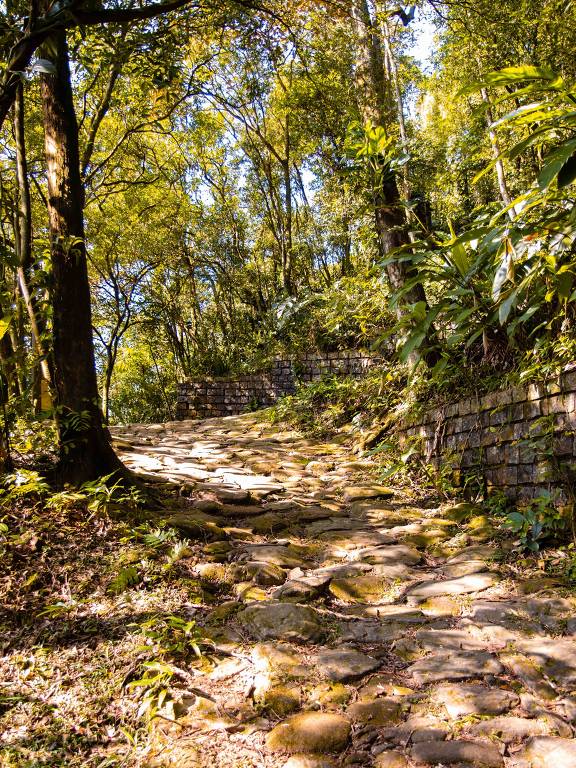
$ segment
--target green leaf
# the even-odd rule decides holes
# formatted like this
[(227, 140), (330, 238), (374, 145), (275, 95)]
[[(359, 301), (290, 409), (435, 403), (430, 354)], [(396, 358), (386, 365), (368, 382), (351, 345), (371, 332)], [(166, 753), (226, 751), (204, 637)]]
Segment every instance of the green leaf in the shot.
[(491, 124), (493, 129), (507, 122), (516, 120), (519, 116), (531, 115), (535, 112), (542, 109), (542, 107), (547, 105), (547, 102), (543, 101), (539, 101), (523, 105), (520, 107), (509, 112)]
[(408, 339), (402, 348), (399, 357), (402, 362), (406, 362), (410, 356), (422, 343), (426, 337), (426, 331), (415, 331)]
[(541, 137), (544, 142), (546, 137), (550, 132), (550, 127), (543, 127), (534, 131), (527, 137), (515, 145), (507, 152), (507, 156), (512, 160), (519, 156), (521, 154), (528, 148), (537, 142)]
[(499, 306), (498, 311), (498, 315), (500, 324), (504, 325), (509, 315), (511, 310), (515, 305), (517, 301), (518, 295), (518, 290), (514, 289), (509, 295)]
[(542, 189), (546, 189), (558, 175), (562, 168), (576, 151), (576, 139), (564, 143), (548, 155), (546, 164), (542, 170), (538, 178), (538, 186)]
[(576, 178), (576, 153), (573, 153), (563, 165), (558, 174), (557, 180), (558, 188), (563, 188), (571, 184)]
[(452, 260), (462, 277), (466, 276), (470, 268), (470, 261), (463, 245), (459, 244), (453, 247), (451, 253)]
[(9, 329), (12, 321), (12, 314), (8, 314), (1, 318), (0, 319), (0, 340), (5, 336)]
[(413, 305), (411, 312), (414, 318), (419, 322), (423, 322), (426, 318), (426, 302), (420, 301)]
[(557, 291), (559, 298), (564, 300), (568, 300), (571, 292), (574, 279), (574, 275), (569, 272), (564, 272), (557, 275), (556, 280)]
[(108, 587), (108, 591), (113, 594), (119, 594), (139, 582), (140, 578), (138, 571), (133, 565), (125, 568), (121, 568)]
[(475, 184), (486, 175), (493, 169), (500, 158), (495, 158), (489, 163), (479, 172), (474, 176), (472, 180), (472, 184)]
[(542, 80), (547, 81), (546, 85), (550, 88), (560, 88), (563, 84), (563, 80), (551, 69), (547, 67), (539, 67), (527, 65), (518, 65), (504, 68), (500, 70), (486, 73), (481, 79), (470, 84), (460, 91), (458, 95), (464, 95), (478, 91), (487, 86), (501, 86), (519, 84), (529, 80)]
[(499, 299), (502, 287), (508, 278), (512, 257), (511, 252), (506, 248), (499, 266), (495, 275), (492, 287), (492, 297), (494, 301), (498, 301)]

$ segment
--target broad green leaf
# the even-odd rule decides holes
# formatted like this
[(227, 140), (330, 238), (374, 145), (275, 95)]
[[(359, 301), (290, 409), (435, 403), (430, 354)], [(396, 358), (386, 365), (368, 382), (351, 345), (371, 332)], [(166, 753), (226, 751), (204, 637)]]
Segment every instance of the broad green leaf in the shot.
[(493, 169), (500, 158), (496, 158), (489, 163), (479, 172), (474, 176), (472, 180), (472, 184), (475, 184), (486, 175)]
[(576, 178), (576, 152), (569, 157), (560, 170), (557, 178), (558, 188), (563, 188), (571, 184)]
[(466, 276), (471, 266), (469, 257), (464, 246), (460, 243), (455, 243), (450, 250), (450, 258), (452, 262), (461, 275), (462, 277)]
[(557, 289), (557, 293), (560, 298), (567, 301), (571, 293), (572, 287), (574, 280), (574, 275), (569, 272), (565, 272), (557, 275), (556, 282)]
[(492, 297), (495, 302), (499, 300), (502, 287), (508, 278), (512, 257), (512, 252), (506, 247), (501, 262), (496, 272), (492, 287)]
[(514, 289), (504, 301), (499, 305), (498, 312), (499, 321), (501, 325), (505, 324), (508, 318), (510, 312), (515, 305), (517, 301), (518, 297), (518, 289)]
[(563, 83), (563, 80), (551, 69), (547, 67), (538, 67), (527, 65), (518, 65), (504, 68), (500, 70), (486, 73), (481, 79), (467, 86), (459, 92), (459, 95), (469, 94), (478, 91), (482, 88), (488, 86), (496, 86), (520, 84), (528, 80), (545, 80), (547, 87), (559, 88)]
[(426, 318), (427, 309), (426, 302), (420, 301), (413, 305), (412, 310), (412, 314), (415, 319), (419, 322), (423, 322)]
[(408, 339), (400, 351), (399, 357), (402, 362), (406, 362), (412, 353), (417, 349), (418, 349), (426, 337), (426, 331), (415, 331)]
[(546, 164), (542, 170), (538, 178), (538, 184), (541, 189), (546, 189), (558, 175), (560, 171), (576, 150), (576, 138), (564, 143), (548, 155)]
[(515, 120), (519, 117), (525, 115), (530, 115), (542, 109), (548, 102), (543, 101), (539, 101), (528, 104), (522, 106), (509, 112), (502, 117), (492, 123), (492, 128), (498, 127), (512, 120)]
[(537, 142), (541, 137), (543, 142), (550, 133), (550, 127), (544, 127), (534, 131), (527, 137), (515, 145), (507, 152), (507, 156), (512, 160), (521, 155), (524, 151)]

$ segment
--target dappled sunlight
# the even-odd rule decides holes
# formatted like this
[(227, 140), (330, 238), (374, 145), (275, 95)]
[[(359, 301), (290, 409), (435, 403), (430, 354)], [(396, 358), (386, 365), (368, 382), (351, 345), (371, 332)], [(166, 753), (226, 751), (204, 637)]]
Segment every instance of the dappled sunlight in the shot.
[[(5, 748), (11, 756), (32, 754), (39, 758), (48, 743), (67, 756), (69, 766), (97, 765), (107, 757), (155, 766), (196, 765), (300, 768), (322, 758), (328, 766), (347, 765), (349, 757), (379, 766), (454, 764), (515, 767), (516, 754), (527, 755), (546, 739), (566, 755), (576, 709), (572, 694), (576, 680), (576, 643), (572, 637), (575, 600), (570, 594), (526, 593), (486, 522), (478, 506), (441, 504), (414, 488), (379, 485), (377, 462), (353, 457), (349, 440), (321, 441), (270, 426), (260, 413), (222, 419), (113, 428), (114, 440), (125, 461), (163, 498), (163, 509), (146, 515), (146, 522), (86, 519), (65, 507), (41, 535), (46, 569), (53, 574), (52, 585), (38, 594), (18, 592), (18, 607), (6, 611), (3, 677), (10, 682), (3, 714)], [(50, 540), (53, 526), (68, 530), (68, 540)], [(71, 554), (82, 568), (70, 569)]]
[[(27, 632), (17, 632), (5, 662), (14, 668), (22, 654), (36, 655), (38, 646), (53, 665), (58, 653), (92, 663), (103, 654), (114, 653), (123, 672), (108, 691), (130, 722), (146, 697), (131, 687), (154, 646), (146, 626), (165, 626), (175, 615), (199, 627), (201, 658), (175, 650), (160, 657), (171, 671), (170, 694), (142, 745), (118, 746), (116, 736), (108, 736), (113, 754), (147, 755), (147, 765), (206, 765), (301, 766), (286, 756), (301, 753), (336, 755), (339, 762), (354, 753), (378, 765), (401, 765), (457, 761), (488, 766), (513, 765), (517, 748), (537, 749), (537, 739), (555, 739), (558, 750), (572, 734), (572, 681), (576, 667), (576, 644), (566, 629), (575, 609), (572, 596), (523, 595), (489, 531), (476, 527), (477, 510), (436, 504), (406, 488), (378, 486), (375, 462), (352, 460), (346, 441), (323, 442), (272, 429), (258, 414), (199, 422), (113, 428), (115, 439), (127, 462), (154, 486), (170, 489), (161, 518), (183, 538), (184, 548), (158, 530), (127, 541), (119, 561), (136, 564), (141, 583), (85, 601), (72, 600), (47, 617), (29, 645)], [(78, 691), (65, 693), (60, 682), (49, 696), (57, 713), (94, 704), (85, 698), (81, 674)], [(155, 565), (146, 577), (148, 557), (162, 565), (174, 546), (179, 555), (164, 577)], [(15, 725), (8, 736), (11, 749), (28, 742)], [(27, 712), (34, 705), (22, 698), (19, 705)]]

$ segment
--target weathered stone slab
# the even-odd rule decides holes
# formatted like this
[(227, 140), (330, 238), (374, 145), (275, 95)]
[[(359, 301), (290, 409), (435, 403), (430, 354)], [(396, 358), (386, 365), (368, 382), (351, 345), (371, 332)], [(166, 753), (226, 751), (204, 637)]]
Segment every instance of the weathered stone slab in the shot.
[(315, 667), (321, 676), (335, 682), (348, 682), (360, 679), (370, 672), (378, 669), (381, 665), (380, 661), (360, 652), (350, 649), (327, 649), (320, 652), (315, 658)]
[(365, 529), (365, 525), (362, 521), (356, 520), (344, 519), (336, 516), (335, 518), (331, 518), (318, 520), (306, 526), (306, 534), (309, 536), (314, 536), (326, 533), (332, 531), (339, 531)]
[(540, 719), (530, 719), (512, 716), (501, 716), (481, 721), (472, 725), (469, 729), (470, 735), (482, 737), (486, 737), (492, 740), (497, 739), (507, 744), (517, 742), (529, 737), (547, 735), (551, 735), (552, 729), (550, 723)]
[(491, 545), (476, 545), (474, 546), (466, 547), (448, 558), (446, 562), (450, 564), (463, 562), (467, 562), (473, 560), (484, 560), (489, 561), (497, 556), (497, 551), (495, 547)]
[(454, 684), (439, 686), (433, 693), (431, 698), (432, 702), (443, 705), (451, 718), (456, 718), (469, 715), (499, 715), (518, 705), (520, 700), (517, 694), (500, 688), (469, 684)]
[(526, 687), (542, 699), (549, 700), (556, 698), (557, 694), (555, 689), (546, 678), (542, 672), (541, 667), (532, 660), (520, 654), (516, 654), (508, 653), (500, 656), (502, 662), (515, 676), (519, 678)]
[(297, 650), (286, 644), (268, 642), (270, 643), (259, 643), (255, 645), (252, 651), (252, 658), (255, 668), (260, 671), (271, 672), (279, 676), (284, 676), (301, 678), (307, 676), (310, 671), (309, 667), (302, 663), (302, 659), (301, 655)]
[(290, 546), (272, 545), (264, 545), (266, 546), (248, 547), (251, 560), (264, 563), (269, 563), (281, 567), (286, 568), (307, 567), (310, 563), (302, 557), (296, 549)]
[(283, 768), (340, 768), (334, 759), (324, 755), (313, 755), (299, 754), (297, 755), (293, 755), (283, 766)]
[(488, 568), (487, 562), (482, 560), (472, 560), (449, 564), (444, 565), (441, 569), (443, 576), (449, 579), (456, 579), (461, 577), (483, 572), (487, 570)]
[(409, 589), (406, 594), (411, 597), (424, 600), (431, 597), (443, 595), (464, 594), (482, 591), (492, 586), (498, 582), (499, 576), (493, 573), (479, 573), (443, 581), (428, 581), (417, 585)]
[(530, 639), (517, 641), (516, 648), (527, 656), (538, 667), (565, 689), (573, 689), (576, 685), (576, 643), (575, 639), (542, 637), (543, 638)]
[(400, 544), (391, 544), (382, 546), (369, 548), (359, 551), (356, 555), (356, 559), (373, 564), (379, 564), (394, 565), (398, 564), (415, 565), (422, 561), (422, 554), (412, 547)]
[(441, 650), (461, 650), (468, 651), (481, 650), (486, 647), (485, 641), (475, 638), (462, 629), (431, 629), (423, 628), (416, 632), (415, 637), (418, 643), (423, 649), (432, 651)]
[(339, 625), (340, 632), (339, 639), (344, 642), (352, 642), (368, 644), (383, 644), (392, 642), (400, 638), (406, 634), (406, 626), (400, 623), (388, 623), (361, 621), (346, 621)]
[(365, 485), (363, 486), (349, 486), (344, 489), (343, 496), (345, 502), (352, 502), (370, 499), (383, 498), (388, 498), (395, 495), (395, 491), (389, 487), (378, 485)]
[(449, 731), (444, 722), (432, 715), (411, 715), (407, 720), (394, 727), (385, 728), (380, 732), (383, 739), (395, 745), (399, 745), (404, 746), (410, 742), (414, 743), (428, 741), (442, 741), (448, 736)]
[(408, 764), (406, 757), (402, 753), (395, 751), (390, 751), (386, 752), (383, 752), (375, 757), (372, 764), (374, 768), (407, 768)]
[(530, 739), (523, 750), (517, 754), (518, 758), (525, 761), (532, 768), (576, 768), (576, 740), (572, 739), (548, 737), (539, 736)]
[(481, 652), (451, 653), (442, 653), (426, 657), (417, 661), (408, 668), (408, 672), (412, 675), (418, 684), (423, 684), (436, 681), (451, 680), (460, 680), (498, 674), (502, 672), (502, 665), (490, 653)]
[(383, 578), (379, 576), (371, 576), (354, 576), (349, 578), (337, 579), (333, 579), (329, 586), (329, 591), (337, 598), (345, 602), (352, 603), (377, 603), (381, 601), (389, 586), (391, 580)]
[(329, 576), (303, 576), (297, 579), (292, 579), (286, 582), (271, 594), (273, 599), (298, 601), (304, 601), (313, 599), (319, 595), (330, 580)]
[(259, 585), (266, 586), (279, 585), (284, 583), (286, 579), (286, 572), (279, 566), (269, 562), (267, 563), (255, 561), (250, 561), (239, 567), (251, 578), (253, 582)]
[(237, 616), (240, 621), (254, 637), (260, 640), (275, 639), (284, 639), (299, 642), (316, 642), (322, 639), (324, 632), (319, 614), (310, 607), (287, 603), (264, 602), (259, 604), (249, 606)]
[(178, 529), (186, 538), (197, 540), (224, 540), (228, 538), (227, 533), (211, 517), (200, 512), (194, 514), (190, 513), (182, 512), (167, 518), (165, 522), (166, 526)]
[(392, 582), (413, 580), (414, 576), (414, 568), (400, 563), (393, 565), (383, 564), (374, 564), (370, 572), (372, 576), (378, 577), (386, 580)]
[(455, 764), (475, 766), (475, 768), (499, 768), (504, 765), (504, 760), (496, 745), (478, 742), (459, 740), (441, 741), (422, 742), (414, 745), (410, 754), (411, 758), (416, 764), (445, 765), (451, 765)]
[(353, 704), (346, 710), (346, 714), (353, 722), (378, 727), (389, 726), (399, 721), (401, 714), (401, 706), (400, 702), (392, 698), (383, 698), (374, 699), (373, 701), (360, 701)]
[(276, 726), (268, 735), (266, 739), (266, 746), (273, 751), (284, 751), (290, 753), (308, 752), (315, 753), (326, 753), (339, 752), (346, 748), (349, 740), (351, 726), (349, 720), (339, 714), (316, 712), (305, 712), (294, 716)]
[(308, 576), (325, 576), (330, 578), (328, 579), (346, 578), (371, 572), (372, 568), (368, 563), (351, 562), (347, 563), (327, 566), (309, 571)]
[(251, 529), (257, 533), (271, 533), (284, 530), (290, 526), (292, 521), (289, 516), (283, 513), (268, 512), (251, 518), (248, 524)]
[(330, 544), (344, 550), (351, 550), (379, 544), (390, 544), (394, 543), (394, 539), (389, 536), (373, 530), (359, 529), (357, 530), (332, 530), (318, 535), (319, 540)]

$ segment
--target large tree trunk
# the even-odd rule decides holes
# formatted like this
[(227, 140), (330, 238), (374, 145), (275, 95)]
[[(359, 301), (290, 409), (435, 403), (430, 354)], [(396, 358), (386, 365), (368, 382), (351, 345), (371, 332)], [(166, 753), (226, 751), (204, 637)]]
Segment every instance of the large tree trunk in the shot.
[[(356, 40), (356, 61), (355, 72), (359, 106), (365, 122), (386, 128), (393, 116), (393, 110), (390, 106), (381, 41), (374, 26), (367, 0), (352, 0), (352, 11)], [(373, 204), (379, 254), (383, 261), (393, 249), (410, 242), (405, 213), (395, 173), (388, 173), (374, 191)], [(416, 271), (401, 261), (394, 261), (387, 264), (386, 269), (389, 285), (392, 291), (399, 291), (416, 276)], [(423, 284), (417, 283), (404, 293), (402, 301), (398, 305), (397, 312), (400, 319), (408, 311), (405, 306), (426, 300)], [(428, 349), (424, 359), (432, 366), (439, 358), (436, 345), (434, 330), (425, 344)], [(415, 363), (415, 355), (411, 355), (411, 362)]]
[(59, 480), (77, 485), (115, 471), (124, 474), (125, 469), (112, 449), (107, 431), (103, 426), (98, 394), (92, 333), (90, 295), (86, 257), (83, 214), (84, 194), (80, 176), (78, 130), (73, 102), (66, 37), (64, 31), (53, 35), (51, 50), (56, 51), (56, 75), (42, 75), (42, 97), (45, 133), (45, 146), (48, 181), (48, 203), (53, 277), (52, 281), (54, 385), (56, 413), (60, 442)]
[(18, 258), (17, 279), (18, 287), (28, 315), (31, 331), (33, 347), (37, 355), (42, 378), (50, 385), (51, 377), (47, 356), (42, 344), (43, 324), (32, 296), (29, 289), (33, 264), (32, 239), (32, 213), (25, 136), (24, 92), (22, 82), (18, 87), (14, 104), (14, 131), (16, 150), (16, 172), (18, 199), (15, 215), (15, 245)]

